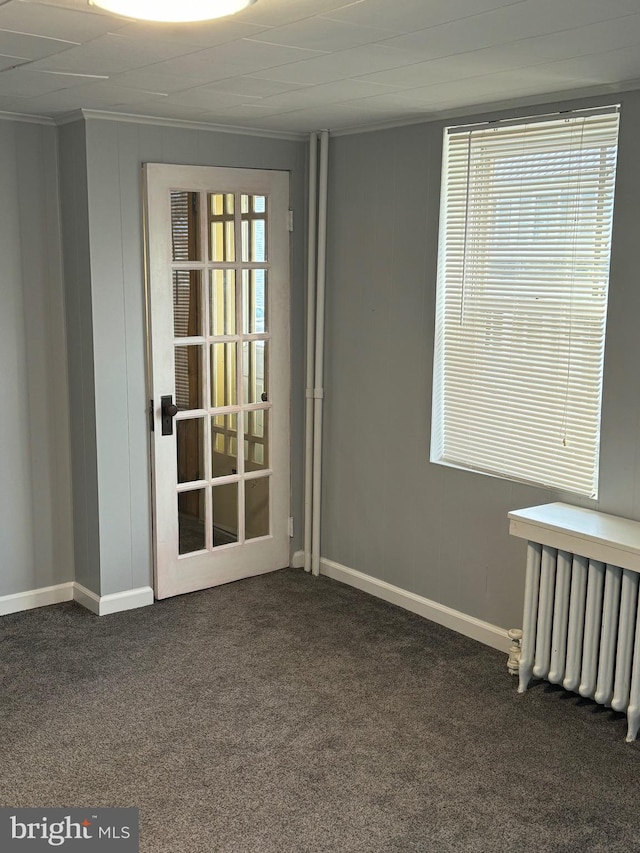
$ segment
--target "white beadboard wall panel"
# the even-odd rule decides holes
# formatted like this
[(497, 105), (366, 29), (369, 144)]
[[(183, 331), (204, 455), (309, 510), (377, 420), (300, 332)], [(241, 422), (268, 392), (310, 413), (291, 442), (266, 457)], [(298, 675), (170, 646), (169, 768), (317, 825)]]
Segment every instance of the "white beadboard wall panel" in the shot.
[(2, 545), (4, 570), (0, 575), (0, 593), (5, 594), (16, 593), (34, 587), (35, 560), (32, 532), (34, 520), (31, 499), (31, 465), (29, 443), (28, 379), (27, 370), (27, 338), (21, 264), (21, 238), (18, 218), (15, 213), (18, 204), (16, 127), (14, 123), (2, 122), (0, 126), (0, 196), (4, 202), (0, 207), (0, 251), (3, 261), (2, 310), (0, 314), (0, 355), (3, 368), (0, 374), (0, 392), (7, 408), (0, 451), (0, 541)]
[(110, 502), (107, 510), (104, 496), (120, 491), (122, 482), (128, 485), (131, 460), (129, 437), (129, 403), (127, 393), (128, 367), (128, 343), (126, 331), (123, 266), (123, 245), (119, 156), (116, 123), (102, 122), (98, 135), (87, 132), (87, 179), (92, 291), (96, 434), (98, 455), (97, 466), (100, 512), (101, 596), (132, 587), (131, 540), (131, 514), (129, 488), (124, 492), (122, 500)]
[[(325, 397), (323, 557), (504, 628), (521, 625), (525, 551), (508, 535), (507, 510), (560, 500), (632, 518), (640, 518), (640, 386), (636, 376), (640, 353), (637, 319), (640, 314), (640, 292), (635, 284), (637, 223), (640, 219), (640, 182), (635, 141), (640, 132), (640, 91), (508, 111), (512, 115), (622, 102), (618, 188), (614, 224), (602, 432), (600, 500), (592, 501), (428, 463), (441, 154), (443, 121), (332, 139), (331, 153)], [(460, 124), (503, 116), (499, 114), (463, 116), (451, 123)], [(393, 543), (403, 559), (392, 559)], [(379, 324), (374, 317), (379, 311), (387, 312)]]
[(96, 448), (95, 395), (93, 363), (92, 307), (85, 135), (83, 121), (77, 121), (58, 128), (62, 245), (63, 251), (69, 387), (69, 416), (70, 422), (75, 580), (100, 595), (100, 571), (98, 489)]
[(292, 192), (296, 223), (293, 239), (292, 306), (293, 467), (293, 505), (298, 542), (302, 528), (301, 493), (302, 424), (304, 341), (304, 193), (305, 143), (177, 127), (157, 126), (89, 117), (85, 120), (87, 153), (88, 203), (91, 255), (91, 290), (93, 302), (93, 330), (98, 477), (101, 596), (150, 585), (152, 576), (150, 482), (145, 349), (141, 167), (144, 162), (282, 169), (292, 172)]
[(0, 452), (0, 545), (3, 555), (0, 577), (0, 595), (16, 595), (34, 588), (55, 585), (71, 580), (73, 575), (65, 336), (59, 234), (55, 128), (31, 123), (0, 121), (0, 194), (3, 200), (0, 212), (0, 253), (2, 257), (2, 309), (0, 313), (0, 394), (7, 409)]
[(73, 577), (73, 563), (71, 545), (71, 493), (67, 366), (57, 170), (57, 141), (55, 128), (18, 123), (16, 127), (18, 158), (17, 178), (20, 189), (17, 210), (22, 238), (21, 243), (23, 292), (27, 340), (26, 355), (32, 490), (34, 556), (39, 582), (49, 585)]
[[(145, 351), (134, 343), (139, 340), (139, 328), (145, 328), (145, 307), (144, 288), (130, 286), (131, 281), (140, 281), (140, 271), (143, 260), (144, 231), (139, 202), (142, 176), (138, 158), (140, 147), (139, 134), (142, 128), (136, 125), (125, 132), (119, 126), (118, 145), (120, 153), (118, 159), (118, 183), (121, 189), (120, 202), (120, 215), (122, 254), (122, 277), (126, 349), (126, 389), (128, 418), (129, 464), (128, 473), (131, 505), (128, 509), (131, 516), (133, 506), (143, 515), (150, 516), (150, 484), (145, 463), (149, 459), (148, 398), (146, 383), (146, 366)], [(148, 526), (132, 523), (130, 540), (131, 582), (133, 589), (149, 584), (147, 562), (151, 547), (151, 532)]]

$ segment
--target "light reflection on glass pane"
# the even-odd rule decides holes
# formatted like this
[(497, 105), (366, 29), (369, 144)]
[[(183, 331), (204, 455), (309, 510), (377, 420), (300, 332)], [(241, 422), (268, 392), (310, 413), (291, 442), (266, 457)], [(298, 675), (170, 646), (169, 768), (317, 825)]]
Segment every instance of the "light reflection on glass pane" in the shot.
[(202, 346), (198, 345), (175, 346), (175, 386), (176, 390), (175, 403), (179, 410), (199, 409), (203, 407), (202, 359)]
[(179, 555), (205, 549), (205, 489), (198, 489), (191, 491), (178, 493), (179, 548)]
[(241, 239), (242, 243), (241, 258), (243, 262), (266, 262), (267, 255), (266, 196), (241, 196)]
[(211, 270), (210, 296), (211, 335), (235, 335), (236, 327), (235, 270), (218, 270)]
[(251, 261), (262, 262), (266, 261), (266, 224), (264, 219), (257, 219), (252, 222), (252, 240), (251, 238), (252, 254)]
[(269, 441), (268, 434), (269, 410), (257, 410), (244, 413), (245, 449), (245, 471), (253, 471), (265, 469), (269, 464)]
[(235, 248), (234, 197), (232, 193), (214, 193), (209, 195), (209, 216), (210, 220), (209, 237), (209, 260), (216, 262), (235, 261)]
[(199, 196), (198, 192), (180, 191), (173, 191), (170, 193), (171, 211), (172, 255), (174, 261), (188, 261), (200, 259), (199, 215)]
[(211, 215), (215, 216), (232, 215), (234, 212), (234, 196), (230, 193), (211, 193), (209, 197)]
[(200, 293), (201, 273), (197, 270), (175, 270), (173, 274), (173, 299), (174, 337), (198, 336), (202, 334), (201, 319), (201, 304)]
[(205, 479), (206, 475), (205, 469), (204, 446), (204, 419), (197, 419), (175, 420), (177, 455), (177, 473), (178, 483), (188, 482)]
[(237, 401), (236, 368), (236, 343), (212, 343), (211, 348), (211, 407), (219, 407), (236, 405)]
[(231, 261), (235, 260), (234, 225), (233, 221), (221, 222), (223, 221), (212, 221), (210, 229), (210, 261), (217, 262)]
[(243, 334), (262, 333), (266, 332), (266, 280), (267, 274), (266, 270), (258, 269), (254, 270), (243, 270), (242, 274), (243, 292)]
[(268, 342), (264, 341), (244, 341), (243, 345), (243, 383), (244, 403), (253, 403), (266, 401), (267, 397), (268, 367), (268, 361), (266, 353)]
[(258, 437), (263, 437), (265, 433), (264, 432), (264, 420), (267, 413), (263, 410), (258, 410), (253, 413), (254, 423), (254, 434)]
[(215, 486), (212, 490), (213, 496), (213, 547), (238, 542), (238, 482)]
[(250, 539), (269, 535), (270, 522), (269, 517), (269, 488), (270, 476), (245, 480), (245, 539)]
[[(235, 450), (237, 446), (237, 413), (212, 417), (212, 477), (219, 477), (237, 474), (237, 454)], [(215, 423), (221, 419), (222, 423)]]

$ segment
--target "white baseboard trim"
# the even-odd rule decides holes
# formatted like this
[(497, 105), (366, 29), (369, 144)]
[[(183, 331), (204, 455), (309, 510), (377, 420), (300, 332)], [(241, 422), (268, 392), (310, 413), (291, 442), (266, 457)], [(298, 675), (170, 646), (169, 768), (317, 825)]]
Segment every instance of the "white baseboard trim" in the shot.
[(84, 587), (84, 586), (74, 581), (74, 593), (73, 597), (76, 602), (96, 615), (100, 615), (100, 596)]
[(99, 596), (76, 582), (74, 586), (74, 597), (75, 601), (99, 616), (107, 615), (154, 604), (154, 594), (151, 587), (143, 587), (112, 594)]
[(154, 603), (154, 593), (152, 588), (148, 586), (101, 596), (100, 603), (100, 615), (107, 615), (118, 612), (134, 609), (151, 605)]
[(61, 584), (8, 595), (0, 596), (0, 616), (73, 600), (97, 615), (105, 615), (150, 605), (155, 601), (152, 587), (144, 587), (113, 594), (99, 596), (75, 581)]
[(0, 596), (0, 616), (69, 601), (74, 598), (74, 582), (65, 583), (9, 595)]
[(290, 562), (290, 568), (304, 568), (304, 551), (300, 550), (294, 552), (291, 557)]
[[(508, 653), (511, 642), (508, 637), (507, 630), (503, 629), (454, 609), (342, 565), (331, 560), (320, 558), (320, 574), (334, 579), (408, 610), (500, 651)], [(292, 560), (292, 567), (296, 565), (295, 561), (298, 555), (304, 556), (302, 552), (296, 552)]]

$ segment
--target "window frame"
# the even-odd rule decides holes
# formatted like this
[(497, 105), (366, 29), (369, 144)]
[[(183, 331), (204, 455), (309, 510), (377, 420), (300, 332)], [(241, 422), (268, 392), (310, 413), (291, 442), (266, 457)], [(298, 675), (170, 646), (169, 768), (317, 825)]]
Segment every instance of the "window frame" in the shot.
[[(434, 350), (430, 462), (545, 488), (596, 498), (598, 490), (600, 426), (602, 407), (603, 366), (615, 187), (620, 105), (594, 109), (444, 128), (439, 228), (438, 264)], [(501, 313), (495, 308), (497, 297), (511, 286), (510, 298), (523, 304), (528, 297), (515, 289), (522, 279), (522, 270), (533, 256), (533, 267), (525, 268), (528, 280), (535, 268), (538, 243), (530, 241), (531, 233), (537, 227), (547, 234), (540, 246), (558, 245), (558, 262), (561, 272), (550, 277), (549, 292), (569, 300), (581, 298), (594, 282), (600, 277), (601, 289), (594, 296), (593, 317), (601, 316), (600, 338), (594, 338), (593, 348), (599, 352), (598, 361), (589, 362), (589, 367), (596, 370), (593, 406), (597, 405), (597, 423), (593, 420), (595, 410), (590, 413), (591, 420), (577, 439), (573, 433), (569, 443), (563, 438), (564, 448), (555, 447), (556, 436), (544, 448), (544, 475), (531, 474), (535, 466), (530, 461), (518, 468), (514, 461), (500, 464), (499, 456), (507, 458), (512, 447), (518, 460), (537, 451), (522, 450), (528, 439), (524, 434), (512, 446), (514, 424), (523, 415), (504, 413), (510, 404), (501, 403), (496, 409), (499, 422), (497, 429), (505, 428), (505, 447), (498, 454), (499, 439), (491, 435), (490, 415), (473, 415), (475, 389), (469, 381), (473, 372), (463, 357), (459, 359), (460, 393), (463, 403), (450, 404), (454, 356), (464, 356), (465, 335), (477, 346), (483, 331), (460, 332), (459, 339), (463, 343), (451, 343), (453, 321), (450, 301), (452, 292), (459, 298), (459, 326), (472, 325), (465, 316), (465, 289), (470, 290), (478, 308), (483, 299), (478, 294), (484, 286), (494, 308), (486, 311), (487, 325), (492, 319), (501, 320)], [(531, 206), (529, 192), (548, 188), (549, 194), (543, 204), (569, 204), (560, 193), (556, 198), (552, 194), (566, 179), (559, 177), (575, 160), (581, 164), (566, 195), (576, 205), (575, 225), (566, 212), (556, 234), (554, 223), (557, 214), (537, 220), (537, 205)], [(503, 197), (509, 200), (507, 179), (495, 176), (501, 170), (505, 173), (517, 165), (518, 153), (511, 143), (518, 135), (526, 141), (539, 140), (528, 147), (522, 142), (522, 170), (528, 177), (531, 186), (523, 188), (526, 179), (519, 175), (519, 193), (514, 194), (514, 207), (521, 218), (513, 229), (503, 214), (501, 219), (496, 212)], [(567, 398), (591, 393), (591, 380), (575, 379), (580, 368), (567, 368)], [(540, 311), (539, 301), (541, 289), (534, 276), (529, 296), (531, 302), (530, 315), (535, 311), (551, 325), (557, 320), (551, 309), (547, 315)], [(573, 307), (569, 311), (568, 342), (569, 359), (580, 351), (579, 332), (571, 329)], [(520, 237), (521, 226), (527, 249), (518, 253), (517, 241), (512, 259), (505, 247), (513, 233)], [(498, 460), (488, 465), (474, 449), (483, 438)], [(508, 360), (520, 351), (518, 333), (513, 330), (503, 338), (511, 348), (507, 353)], [(584, 245), (587, 251), (600, 252), (594, 273), (583, 264)], [(484, 140), (483, 151), (476, 164), (471, 162), (472, 138)], [(584, 164), (590, 165), (601, 177), (594, 191), (583, 175), (589, 173)], [(469, 438), (465, 449), (464, 433), (471, 431), (474, 417), (479, 417), (479, 437)], [(612, 147), (610, 142), (599, 149), (598, 128), (610, 133), (615, 142)], [(535, 329), (537, 320), (526, 319), (526, 310), (521, 308), (512, 315), (525, 318), (523, 330)], [(600, 243), (577, 243), (590, 229), (599, 235)], [(466, 165), (460, 155), (463, 133), (468, 135), (468, 158)], [(593, 462), (583, 475), (570, 466), (585, 465), (585, 457), (591, 453)], [(548, 271), (543, 268), (554, 260), (540, 253), (541, 281)], [(546, 434), (543, 426), (530, 431), (529, 440), (536, 441)], [(489, 390), (477, 394), (476, 405), (491, 400), (493, 393)], [(594, 167), (595, 154), (597, 150), (607, 151), (607, 158)], [(469, 396), (469, 421), (459, 420), (466, 404), (465, 393)], [(482, 345), (472, 355), (475, 365), (483, 362)], [(546, 150), (539, 141), (552, 139), (547, 161), (541, 153)], [(505, 272), (509, 262), (521, 269), (512, 278)], [(574, 246), (573, 257), (568, 252), (568, 243), (561, 240), (573, 234)], [(565, 148), (571, 133), (579, 142), (579, 148)], [(455, 135), (457, 147), (455, 163), (450, 156), (451, 140)], [(563, 478), (563, 456), (571, 470), (570, 476)], [(495, 384), (506, 381), (500, 372), (491, 377)], [(447, 435), (457, 431), (459, 437), (453, 443)], [(473, 168), (486, 169), (480, 178)], [(452, 220), (459, 232), (452, 237)], [(534, 214), (526, 213), (527, 199)], [(497, 344), (485, 343), (487, 352)], [(479, 187), (479, 208), (474, 207)], [(594, 213), (587, 213), (590, 203)], [(580, 404), (572, 400), (573, 409)], [(543, 354), (541, 364), (547, 366)], [(463, 222), (464, 234), (459, 231)], [(454, 417), (458, 425), (452, 427)]]

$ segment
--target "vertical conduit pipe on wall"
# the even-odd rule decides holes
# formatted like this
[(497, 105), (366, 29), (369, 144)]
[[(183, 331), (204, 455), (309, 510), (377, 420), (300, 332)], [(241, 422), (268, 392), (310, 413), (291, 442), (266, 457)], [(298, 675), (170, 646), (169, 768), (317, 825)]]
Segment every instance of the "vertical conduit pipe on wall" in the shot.
[(317, 217), (317, 184), (318, 180), (317, 163), (317, 133), (311, 133), (309, 140), (308, 223), (307, 284), (306, 362), (305, 422), (304, 527), (304, 568), (308, 573), (311, 569), (313, 485), (313, 395), (314, 380), (315, 324)]
[(322, 452), (323, 385), (324, 323), (326, 264), (326, 242), (329, 132), (325, 130), (320, 133), (320, 156), (318, 202), (317, 271), (316, 281), (315, 374), (313, 394), (314, 411), (313, 428), (312, 552), (311, 563), (314, 576), (319, 575), (320, 563), (321, 480)]

